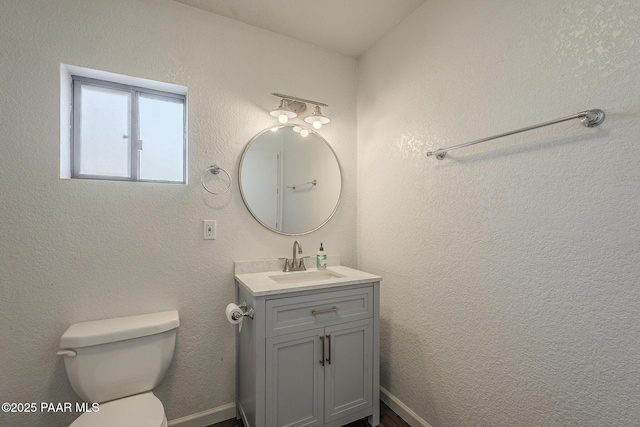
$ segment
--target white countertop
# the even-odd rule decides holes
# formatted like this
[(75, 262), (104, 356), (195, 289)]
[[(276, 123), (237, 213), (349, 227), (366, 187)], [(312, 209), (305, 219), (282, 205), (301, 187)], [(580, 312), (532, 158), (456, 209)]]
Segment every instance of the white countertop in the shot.
[[(382, 277), (343, 266), (331, 266), (324, 270), (319, 270), (315, 268), (309, 268), (305, 271), (301, 272), (295, 272), (269, 271), (264, 272), (236, 274), (235, 277), (239, 284), (245, 288), (255, 296), (260, 296), (312, 290), (374, 282), (380, 281)], [(295, 282), (294, 276), (306, 273), (314, 273), (317, 272), (332, 272), (341, 277), (324, 278), (319, 280), (314, 280), (299, 282)], [(292, 283), (279, 283), (269, 277), (271, 276), (291, 276)]]

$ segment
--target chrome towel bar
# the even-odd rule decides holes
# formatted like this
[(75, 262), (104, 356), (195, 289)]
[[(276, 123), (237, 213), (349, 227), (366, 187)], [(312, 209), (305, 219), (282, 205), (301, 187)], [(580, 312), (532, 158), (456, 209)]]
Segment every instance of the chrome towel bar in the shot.
[(605, 115), (604, 111), (597, 109), (592, 109), (554, 120), (549, 121), (535, 125), (508, 132), (477, 140), (426, 153), (427, 156), (435, 155), (438, 160), (441, 160), (445, 158), (447, 152), (461, 148), (515, 134), (543, 127), (566, 121), (580, 118), (582, 123), (586, 127), (595, 127), (599, 125), (604, 121)]
[(317, 180), (313, 179), (315, 180), (304, 183), (300, 184), (295, 184), (291, 186), (287, 186), (287, 188), (292, 188), (290, 189), (296, 190), (296, 187), (307, 185), (317, 186)]

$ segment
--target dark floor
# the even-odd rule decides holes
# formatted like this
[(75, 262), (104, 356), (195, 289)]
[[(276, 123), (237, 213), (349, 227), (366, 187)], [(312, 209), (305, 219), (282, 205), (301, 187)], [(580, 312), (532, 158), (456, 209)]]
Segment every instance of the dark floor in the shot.
[[(408, 427), (410, 426), (385, 404), (380, 401), (380, 423), (379, 427)], [(219, 423), (208, 426), (209, 427), (244, 427), (242, 420), (230, 419)], [(368, 427), (369, 425), (366, 418), (356, 421), (346, 425), (345, 427)]]

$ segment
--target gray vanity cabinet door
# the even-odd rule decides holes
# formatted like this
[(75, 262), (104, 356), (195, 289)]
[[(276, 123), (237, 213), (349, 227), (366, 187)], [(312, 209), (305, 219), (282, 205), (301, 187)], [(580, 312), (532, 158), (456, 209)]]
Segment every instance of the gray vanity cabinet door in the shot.
[(320, 337), (324, 335), (324, 328), (317, 329), (270, 338), (266, 340), (266, 427), (315, 427), (323, 424), (323, 410), (324, 371), (320, 361), (322, 357), (322, 341)]
[(352, 322), (324, 328), (327, 342), (325, 368), (325, 418), (323, 422), (327, 423), (372, 406), (373, 394), (372, 384), (373, 372), (373, 319)]

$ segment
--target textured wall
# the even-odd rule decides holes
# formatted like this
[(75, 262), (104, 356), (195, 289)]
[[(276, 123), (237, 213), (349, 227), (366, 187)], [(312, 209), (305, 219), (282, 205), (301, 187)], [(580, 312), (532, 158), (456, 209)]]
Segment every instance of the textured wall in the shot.
[[(640, 5), (639, 1), (599, 0), (578, 1), (429, 0), (358, 61), (358, 267), (382, 275), (381, 384), (434, 427), (473, 426), (640, 426), (640, 110)], [(443, 162), (424, 156), (426, 152), (572, 114), (592, 107), (606, 110), (606, 122), (590, 130), (573, 121), (452, 152)]]
[[(224, 307), (234, 296), (233, 261), (290, 256), (293, 239), (264, 230), (251, 216), (243, 204), (237, 184), (237, 168), (244, 145), (258, 132), (276, 122), (265, 112), (279, 103), (270, 93), (279, 92), (325, 101), (333, 123), (319, 131), (333, 146), (342, 163), (345, 183), (343, 202), (335, 217), (323, 229), (300, 239), (307, 254), (315, 252), (322, 240), (331, 254), (341, 254), (344, 263), (355, 267), (356, 60), (173, 2), (161, 0), (0, 1), (0, 183), (0, 355), (2, 359), (1, 402), (56, 402), (77, 400), (67, 381), (62, 361), (55, 353), (60, 335), (72, 322), (178, 308), (182, 318), (174, 362), (156, 393), (164, 403), (169, 420), (233, 402), (235, 395), (234, 329), (225, 321)], [(183, 85), (189, 88), (189, 185), (168, 185), (59, 179), (60, 62)], [(232, 191), (216, 198), (200, 188), (200, 172), (215, 162), (234, 176)], [(0, 415), (0, 426), (67, 426), (77, 414)], [(205, 218), (218, 220), (218, 240), (202, 241), (202, 222)]]

